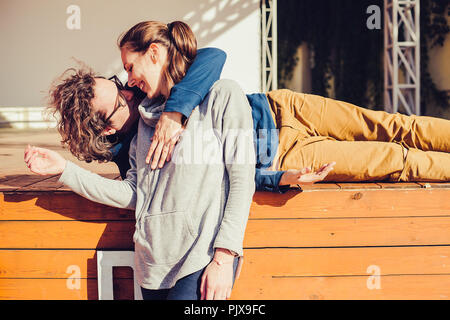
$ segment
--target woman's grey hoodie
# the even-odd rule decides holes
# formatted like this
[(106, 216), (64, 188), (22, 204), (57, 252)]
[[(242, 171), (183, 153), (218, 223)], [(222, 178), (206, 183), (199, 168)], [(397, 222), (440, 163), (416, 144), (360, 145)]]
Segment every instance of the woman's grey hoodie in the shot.
[(243, 238), (254, 191), (255, 157), (251, 108), (245, 95), (237, 84), (230, 80), (218, 80), (203, 102), (194, 109), (176, 146), (171, 160), (163, 168), (152, 170), (145, 162), (157, 120), (164, 107), (147, 99), (139, 106), (140, 116), (138, 131), (130, 146), (130, 168), (124, 181), (107, 179), (83, 169), (68, 161), (66, 167), (59, 180), (77, 193), (93, 201), (120, 208), (135, 209), (136, 226), (133, 238), (135, 245), (135, 270), (138, 282), (143, 287), (149, 289), (172, 288), (178, 279), (204, 268), (211, 260), (214, 254), (214, 248), (225, 248), (242, 255)]

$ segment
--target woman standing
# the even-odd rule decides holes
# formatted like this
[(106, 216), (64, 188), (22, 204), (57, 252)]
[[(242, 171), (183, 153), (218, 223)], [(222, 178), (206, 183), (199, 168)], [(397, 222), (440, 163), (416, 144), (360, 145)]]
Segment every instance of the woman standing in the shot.
[[(174, 22), (168, 25), (158, 22), (151, 21), (137, 24), (122, 37), (120, 44), (123, 62), (132, 85), (136, 85), (147, 94), (146, 102), (138, 107), (140, 115), (138, 131), (130, 146), (130, 168), (124, 181), (109, 180), (89, 172), (64, 159), (56, 153), (46, 149), (29, 146), (25, 151), (25, 160), (31, 171), (40, 174), (61, 174), (60, 181), (88, 199), (116, 207), (134, 209), (136, 214), (136, 229), (133, 237), (135, 244), (135, 264), (138, 281), (142, 288), (144, 298), (153, 299), (224, 299), (230, 296), (236, 264), (235, 256), (242, 256), (243, 237), (254, 190), (255, 158), (252, 135), (252, 121), (251, 110), (245, 95), (235, 82), (224, 80), (218, 81), (200, 105), (192, 112), (178, 143), (173, 158), (161, 169), (151, 170), (145, 162), (156, 124), (172, 86), (182, 79), (196, 52), (196, 40), (190, 28), (182, 22)], [(76, 78), (64, 83), (61, 91), (77, 94), (76, 102), (63, 106), (61, 114), (68, 113), (68, 109), (79, 108), (78, 116), (102, 113), (105, 119), (120, 118), (119, 114), (121, 98), (118, 91), (115, 102), (106, 100), (100, 92), (110, 85), (110, 81), (93, 80), (81, 71)], [(198, 156), (199, 146), (204, 152), (201, 161), (192, 161), (192, 156)], [(102, 132), (115, 130), (113, 120)], [(66, 123), (69, 133), (77, 129)], [(208, 139), (198, 132), (209, 132)], [(72, 121), (63, 117), (61, 121)]]

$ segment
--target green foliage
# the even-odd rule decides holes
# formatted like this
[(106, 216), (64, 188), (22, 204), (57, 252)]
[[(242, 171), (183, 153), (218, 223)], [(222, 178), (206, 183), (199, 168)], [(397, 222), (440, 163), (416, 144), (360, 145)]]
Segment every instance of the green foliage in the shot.
[[(284, 87), (288, 81), (292, 79), (293, 71), (297, 63), (295, 56), (297, 49), (302, 43), (306, 43), (312, 55), (312, 93), (330, 97), (330, 79), (334, 79), (334, 91), (331, 96), (337, 99), (374, 109), (382, 109), (384, 83), (383, 58), (384, 36), (383, 29), (369, 30), (365, 24), (370, 15), (365, 12), (370, 5), (376, 5), (380, 7), (382, 17), (384, 12), (384, 0), (279, 0), (278, 5), (278, 59), (279, 81), (280, 87)], [(428, 54), (429, 44), (436, 45), (442, 45), (448, 30), (446, 14), (450, 14), (449, 0), (421, 0), (421, 39), (422, 101), (427, 101), (431, 96), (442, 105), (448, 104), (448, 98), (445, 92), (437, 90), (428, 72)], [(382, 21), (381, 28), (385, 27)]]
[(446, 16), (450, 16), (450, 4), (448, 0), (421, 0), (421, 15), (420, 19), (421, 33), (421, 108), (424, 113), (428, 104), (434, 104), (442, 109), (445, 109), (449, 107), (449, 96), (447, 92), (439, 90), (434, 83), (428, 70), (429, 58), (428, 50), (436, 46), (443, 46), (446, 34), (450, 31), (448, 25)]

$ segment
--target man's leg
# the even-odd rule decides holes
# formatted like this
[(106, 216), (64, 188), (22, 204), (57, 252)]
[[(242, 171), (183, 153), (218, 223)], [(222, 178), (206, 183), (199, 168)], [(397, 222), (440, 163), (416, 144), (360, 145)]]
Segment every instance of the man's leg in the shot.
[(330, 172), (325, 181), (343, 182), (348, 181), (380, 181), (384, 180), (397, 181), (450, 181), (450, 154), (439, 152), (426, 152), (415, 149), (406, 150), (401, 144), (373, 141), (341, 141), (325, 140), (315, 142), (295, 145), (287, 154), (281, 164), (280, 170), (297, 169), (311, 166), (313, 171), (318, 170), (323, 164), (335, 161), (334, 170)]
[(297, 121), (299, 128), (306, 131), (308, 136), (328, 136), (340, 141), (369, 141), (398, 142), (408, 148), (414, 148), (426, 151), (433, 151), (450, 152), (450, 120), (423, 116), (408, 116), (397, 113), (393, 114), (382, 111), (371, 110), (348, 103), (315, 95), (298, 93), (286, 89), (269, 92), (267, 95), (273, 111), (280, 116), (289, 117), (288, 113), (292, 113), (292, 118)]
[(435, 182), (450, 181), (450, 153), (431, 151), (423, 151), (418, 149), (410, 148), (407, 153), (404, 169), (400, 175), (397, 181), (422, 181)]

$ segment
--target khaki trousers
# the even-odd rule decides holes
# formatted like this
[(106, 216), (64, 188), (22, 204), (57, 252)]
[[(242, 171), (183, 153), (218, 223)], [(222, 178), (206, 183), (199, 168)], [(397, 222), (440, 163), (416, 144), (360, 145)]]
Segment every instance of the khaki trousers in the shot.
[(408, 116), (397, 113), (393, 114), (382, 111), (374, 111), (344, 102), (309, 94), (296, 93), (286, 89), (266, 93), (279, 133), (278, 165), (276, 170), (298, 169), (310, 166), (315, 171), (325, 163), (336, 162), (334, 170), (326, 177), (325, 181), (437, 181), (450, 181), (450, 120), (423, 116)]

